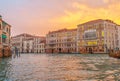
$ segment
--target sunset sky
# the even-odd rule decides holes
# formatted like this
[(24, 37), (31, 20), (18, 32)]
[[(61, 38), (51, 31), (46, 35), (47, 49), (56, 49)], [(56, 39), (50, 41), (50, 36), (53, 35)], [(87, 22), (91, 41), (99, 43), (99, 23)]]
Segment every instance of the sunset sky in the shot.
[(16, 35), (22, 33), (29, 33), (29, 34), (45, 36), (45, 34), (51, 31), (64, 28), (76, 28), (78, 24), (80, 24), (84, 22), (96, 19), (108, 19), (112, 20), (118, 24), (120, 24), (120, 0), (1, 0), (0, 3), (0, 15), (2, 15), (4, 20), (10, 24), (11, 26), (12, 24), (12, 35)]

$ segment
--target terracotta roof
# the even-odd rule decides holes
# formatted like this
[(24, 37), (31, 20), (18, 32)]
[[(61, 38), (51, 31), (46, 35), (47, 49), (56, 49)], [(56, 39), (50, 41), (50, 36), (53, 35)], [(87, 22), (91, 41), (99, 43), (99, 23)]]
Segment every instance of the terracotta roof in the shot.
[(116, 25), (119, 26), (120, 26), (120, 25)]
[(94, 20), (86, 22), (82, 24), (80, 24), (77, 26), (89, 24), (93, 24), (106, 21), (107, 22), (111, 22), (109, 23), (117, 24), (115, 23), (111, 20), (105, 19), (107, 20), (100, 19), (96, 19), (98, 20)]
[(26, 33), (22, 33), (24, 34), (20, 34), (12, 37), (13, 38), (23, 36), (30, 37), (34, 36)]
[[(12, 38), (20, 37), (23, 36), (33, 38), (41, 38), (45, 39), (45, 37), (41, 36), (36, 36), (25, 33), (24, 33), (22, 34), (21, 34), (11, 37)], [(29, 39), (30, 38), (28, 38), (28, 39)]]
[(68, 29), (64, 28), (66, 29), (62, 29), (55, 31), (49, 32), (49, 34), (54, 33), (64, 32), (71, 31), (77, 31), (77, 29)]

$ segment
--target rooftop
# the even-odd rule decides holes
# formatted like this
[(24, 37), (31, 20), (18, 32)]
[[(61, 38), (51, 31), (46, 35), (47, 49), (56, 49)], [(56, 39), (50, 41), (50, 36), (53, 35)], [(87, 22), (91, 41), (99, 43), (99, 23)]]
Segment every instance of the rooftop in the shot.
[(98, 20), (94, 20), (86, 22), (82, 24), (80, 24), (77, 26), (88, 24), (93, 24), (106, 21), (107, 22), (115, 24), (117, 23), (115, 23), (111, 20), (105, 19), (107, 20), (101, 19), (96, 19)]
[(14, 38), (24, 36), (25, 37), (38, 38), (46, 38), (42, 36), (37, 36), (25, 33), (24, 33), (11, 37)]
[(4, 26), (9, 25), (11, 28), (11, 25), (10, 25), (4, 21), (2, 20), (3, 27)]
[(66, 29), (62, 29), (55, 31), (49, 32), (49, 34), (54, 33), (64, 32), (71, 31), (77, 31), (77, 29), (68, 29), (64, 28)]
[(10, 27), (12, 26), (3, 20), (1, 15), (0, 14), (0, 19), (2, 22), (3, 26), (9, 25)]
[(12, 37), (12, 38), (24, 36), (29, 37), (30, 37), (34, 36), (26, 33), (24, 33), (17, 35)]

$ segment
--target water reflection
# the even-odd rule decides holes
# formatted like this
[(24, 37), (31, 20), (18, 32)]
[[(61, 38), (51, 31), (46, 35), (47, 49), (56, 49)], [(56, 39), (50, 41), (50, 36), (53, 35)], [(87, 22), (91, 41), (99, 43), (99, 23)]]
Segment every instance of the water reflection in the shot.
[(7, 75), (10, 75), (11, 70), (11, 66), (13, 66), (8, 62), (11, 61), (11, 58), (5, 59), (7, 58), (0, 58), (0, 81), (4, 81), (9, 78)]
[(103, 80), (105, 81), (118, 80), (116, 81), (120, 80), (120, 60), (108, 57), (108, 55), (81, 55), (69, 54), (71, 55), (65, 54), (54, 55), (44, 54), (22, 54), (21, 57), (17, 58), (1, 58), (0, 61), (0, 81), (82, 81), (82, 80), (86, 81), (91, 80), (91, 81), (98, 80), (96, 81)]

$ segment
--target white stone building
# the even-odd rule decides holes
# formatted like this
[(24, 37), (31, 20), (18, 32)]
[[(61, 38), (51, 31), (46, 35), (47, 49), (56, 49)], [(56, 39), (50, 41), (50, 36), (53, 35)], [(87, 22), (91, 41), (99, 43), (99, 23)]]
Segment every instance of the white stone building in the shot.
[(38, 44), (39, 49), (38, 47), (39, 54), (40, 53), (45, 53), (46, 51), (45, 52), (46, 48), (45, 49), (46, 45), (46, 41), (44, 40), (42, 41)]
[[(34, 53), (40, 53), (43, 52), (41, 53), (45, 52), (41, 50), (43, 49), (40, 49), (44, 46), (43, 45), (41, 42), (46, 39), (44, 38), (46, 37), (42, 37), (36, 36), (34, 38), (34, 46), (33, 44), (34, 48)], [(41, 47), (41, 46), (42, 46), (42, 47)]]
[(23, 52), (26, 53), (33, 53), (34, 51), (33, 43), (34, 44), (33, 38), (29, 38), (31, 39), (27, 39), (23, 41)]
[(34, 53), (32, 52), (36, 53), (40, 53), (39, 49), (40, 49), (39, 45), (41, 41), (45, 40), (45, 37), (36, 36), (28, 34), (22, 34), (12, 37), (11, 43), (12, 41), (12, 46), (16, 46), (22, 54), (23, 53), (25, 52), (26, 53)]
[(24, 44), (23, 42), (28, 39), (33, 38), (33, 36), (29, 34), (24, 33), (19, 35), (18, 35), (11, 38), (11, 42), (12, 46), (16, 46), (19, 50), (20, 53), (23, 53), (24, 51), (24, 46), (23, 48)]

